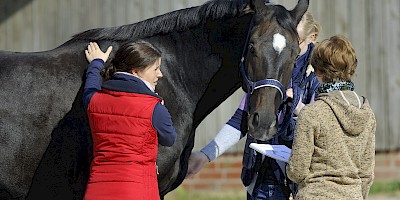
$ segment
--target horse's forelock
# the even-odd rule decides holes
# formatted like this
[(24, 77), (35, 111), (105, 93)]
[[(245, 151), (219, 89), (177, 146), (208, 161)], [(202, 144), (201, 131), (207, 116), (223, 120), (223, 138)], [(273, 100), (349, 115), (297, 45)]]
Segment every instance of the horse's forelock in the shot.
[(275, 5), (274, 14), (279, 25), (283, 27), (283, 29), (287, 30), (291, 33), (290, 34), (294, 36), (293, 38), (295, 38), (300, 39), (298, 38), (297, 29), (297, 25), (293, 20), (293, 19), (290, 14), (290, 13), (287, 9), (280, 5)]
[[(291, 35), (293, 39), (300, 39), (298, 38), (297, 29), (297, 25), (293, 20), (291, 16), (289, 11), (284, 8), (283, 6), (274, 4), (269, 4), (267, 5), (268, 9), (267, 11), (268, 12), (261, 14), (265, 16), (260, 16), (256, 18), (262, 20), (256, 23), (259, 25), (256, 36), (257, 35), (261, 37), (264, 33), (268, 32), (268, 30), (273, 32), (278, 27), (289, 32), (289, 35)], [(276, 23), (276, 25), (274, 21), (278, 22)]]
[(208, 19), (219, 19), (228, 16), (235, 16), (245, 11), (245, 8), (249, 1), (250, 0), (211, 0), (198, 7), (193, 7), (171, 12), (136, 23), (117, 27), (100, 28), (88, 30), (80, 33), (73, 36), (73, 40), (100, 40), (123, 41), (137, 38), (150, 37), (159, 34), (166, 34), (175, 31), (183, 31), (203, 23)]

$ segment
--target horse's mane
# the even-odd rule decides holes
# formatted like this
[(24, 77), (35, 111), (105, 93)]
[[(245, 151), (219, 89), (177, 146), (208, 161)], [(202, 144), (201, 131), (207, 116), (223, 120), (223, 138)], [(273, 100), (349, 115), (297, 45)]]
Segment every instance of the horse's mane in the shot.
[(236, 16), (244, 12), (249, 0), (211, 0), (197, 7), (188, 8), (171, 12), (139, 22), (132, 24), (116, 27), (100, 28), (88, 30), (78, 34), (74, 35), (72, 40), (103, 40), (122, 41), (134, 38), (148, 37), (160, 34), (166, 34), (175, 31), (182, 31), (205, 22), (208, 19), (219, 19), (228, 16)]

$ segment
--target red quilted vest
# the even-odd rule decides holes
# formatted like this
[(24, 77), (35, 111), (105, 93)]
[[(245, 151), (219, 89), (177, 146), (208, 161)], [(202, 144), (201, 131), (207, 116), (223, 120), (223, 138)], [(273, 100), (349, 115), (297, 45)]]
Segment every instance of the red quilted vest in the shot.
[(91, 170), (88, 184), (85, 195), (86, 200), (97, 199), (95, 200), (108, 199), (133, 199), (138, 200), (147, 199), (154, 199), (159, 200), (159, 196), (156, 169), (156, 160), (158, 148), (158, 142), (157, 133), (152, 124), (152, 115), (156, 104), (162, 100), (152, 96), (132, 93), (112, 91), (103, 89), (103, 90), (94, 94), (88, 106), (88, 114), (93, 140), (93, 144), (94, 158), (91, 164)]

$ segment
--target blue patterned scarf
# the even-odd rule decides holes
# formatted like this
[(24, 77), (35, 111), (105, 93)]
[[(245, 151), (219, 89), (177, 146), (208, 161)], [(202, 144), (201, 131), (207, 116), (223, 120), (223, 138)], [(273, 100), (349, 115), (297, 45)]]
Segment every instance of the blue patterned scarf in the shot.
[(320, 85), (318, 89), (318, 94), (323, 93), (328, 93), (333, 91), (342, 90), (340, 91), (347, 90), (354, 91), (354, 83), (352, 82), (332, 82), (328, 83), (325, 83)]

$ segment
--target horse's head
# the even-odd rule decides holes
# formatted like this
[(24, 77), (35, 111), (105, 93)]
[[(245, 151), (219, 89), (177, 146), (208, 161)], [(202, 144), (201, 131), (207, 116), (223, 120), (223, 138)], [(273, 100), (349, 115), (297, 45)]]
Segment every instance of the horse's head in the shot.
[(244, 66), (242, 69), (243, 83), (243, 87), (249, 96), (247, 104), (248, 106), (248, 122), (249, 134), (256, 139), (261, 140), (267, 140), (273, 137), (277, 132), (278, 125), (277, 120), (278, 109), (286, 97), (286, 89), (290, 81), (291, 74), (294, 64), (296, 58), (299, 53), (298, 38), (296, 27), (309, 6), (309, 0), (299, 0), (295, 8), (290, 11), (286, 10), (283, 6), (270, 4), (265, 4), (263, 0), (251, 0), (254, 13), (253, 21), (249, 35), (245, 57)]

